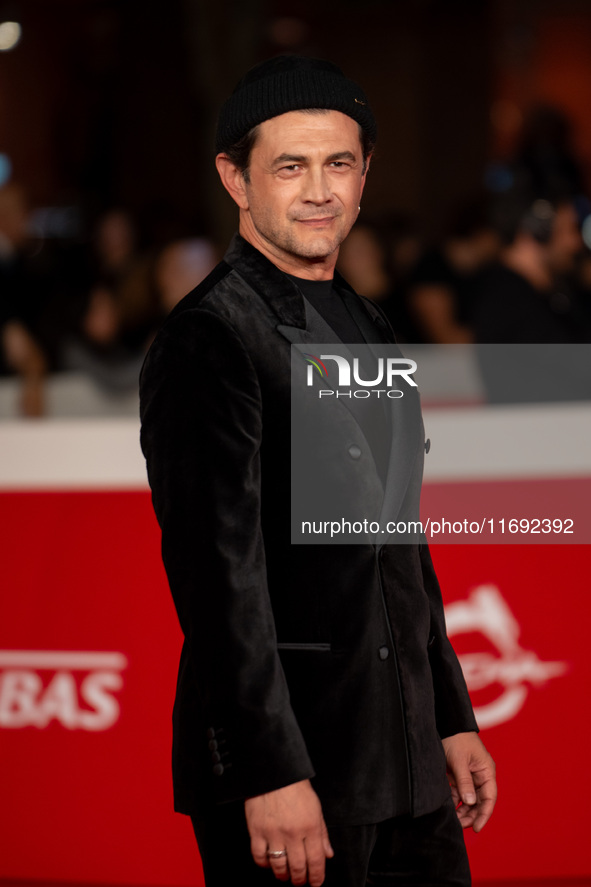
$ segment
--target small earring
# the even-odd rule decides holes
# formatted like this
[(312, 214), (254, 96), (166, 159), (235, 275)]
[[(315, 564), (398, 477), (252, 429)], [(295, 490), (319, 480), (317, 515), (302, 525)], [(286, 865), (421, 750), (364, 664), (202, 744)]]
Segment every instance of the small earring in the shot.
[(359, 204), (358, 209), (359, 212), (361, 208), (361, 207)]

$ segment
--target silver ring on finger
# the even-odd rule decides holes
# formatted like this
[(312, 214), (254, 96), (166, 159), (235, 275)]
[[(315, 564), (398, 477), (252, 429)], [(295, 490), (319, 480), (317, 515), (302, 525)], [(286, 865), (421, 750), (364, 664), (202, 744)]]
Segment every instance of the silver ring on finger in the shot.
[(267, 857), (271, 859), (279, 859), (287, 856), (287, 849), (282, 849), (284, 850), (267, 851)]

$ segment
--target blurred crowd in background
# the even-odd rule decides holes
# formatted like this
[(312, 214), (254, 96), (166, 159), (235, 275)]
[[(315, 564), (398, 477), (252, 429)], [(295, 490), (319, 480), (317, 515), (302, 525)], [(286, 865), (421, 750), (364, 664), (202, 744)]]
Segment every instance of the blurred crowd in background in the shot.
[(402, 343), (469, 343), (462, 353), (473, 354), (470, 343), (587, 343), (591, 341), (591, 5), (583, 0), (366, 0), (362, 16), (355, 0), (344, 0), (337, 16), (330, 5), (304, 0), (295, 9), (283, 0), (105, 0), (0, 0), (0, 417), (137, 415), (137, 379), (147, 347), (172, 306), (202, 279), (223, 255), (237, 221), (236, 208), (218, 181), (212, 158), (217, 111), (243, 72), (262, 59), (289, 51), (332, 60), (367, 91), (379, 124), (379, 136), (359, 219), (341, 249), (338, 269), (357, 291), (379, 302)]
[(174, 305), (208, 274), (220, 258), (217, 250), (208, 238), (189, 236), (163, 243), (146, 239), (138, 222), (126, 208), (113, 207), (94, 220), (89, 230), (74, 237), (47, 238), (35, 230), (35, 212), (28, 206), (25, 193), (17, 184), (6, 184), (0, 191), (0, 298), (1, 323), (0, 374), (17, 374), (22, 380), (21, 412), (29, 417), (44, 414), (44, 386), (48, 373), (76, 371), (87, 375), (96, 385), (113, 394), (136, 390), (143, 357), (157, 329)]
[[(586, 173), (570, 145), (568, 120), (561, 111), (548, 106), (532, 109), (512, 160), (488, 165), (480, 192), (458, 206), (443, 235), (435, 243), (424, 240), (422, 220), (392, 209), (378, 218), (365, 218), (364, 213), (341, 248), (338, 269), (358, 292), (380, 303), (401, 343), (591, 343), (591, 204)], [(25, 190), (9, 178), (0, 188), (0, 374), (19, 378), (19, 413), (27, 417), (44, 415), (46, 380), (51, 373), (81, 372), (106, 392), (135, 391), (143, 358), (156, 330), (176, 303), (209, 273), (223, 255), (223, 245), (214, 242), (212, 232), (151, 224), (123, 206), (114, 206), (89, 219), (71, 207), (69, 224), (49, 224), (45, 214), (29, 204)]]

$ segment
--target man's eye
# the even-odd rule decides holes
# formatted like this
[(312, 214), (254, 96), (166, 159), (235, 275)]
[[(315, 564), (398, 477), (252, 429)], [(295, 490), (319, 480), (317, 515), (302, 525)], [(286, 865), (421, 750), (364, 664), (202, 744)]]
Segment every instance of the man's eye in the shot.
[(299, 164), (292, 164), (281, 167), (279, 171), (282, 172), (295, 172), (299, 170), (301, 168)]
[(330, 164), (332, 168), (341, 169), (345, 168), (349, 165), (346, 162), (342, 161), (334, 161)]

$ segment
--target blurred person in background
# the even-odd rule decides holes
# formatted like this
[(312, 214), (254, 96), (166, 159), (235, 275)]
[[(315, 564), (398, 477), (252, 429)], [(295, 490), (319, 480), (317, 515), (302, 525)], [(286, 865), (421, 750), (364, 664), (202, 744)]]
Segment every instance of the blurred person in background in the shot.
[(380, 228), (387, 255), (387, 262), (393, 286), (392, 297), (385, 303), (384, 310), (396, 333), (397, 340), (401, 342), (415, 342), (420, 341), (412, 318), (409, 313), (407, 301), (407, 292), (412, 273), (424, 249), (424, 242), (419, 230), (418, 221), (409, 214), (401, 212), (391, 212), (383, 215), (380, 220)]
[(561, 195), (572, 198), (585, 194), (586, 190), (584, 172), (572, 145), (571, 123), (568, 117), (561, 109), (545, 104), (538, 104), (528, 110), (514, 157), (509, 166), (513, 187), (519, 189), (528, 189), (533, 195)]
[(524, 403), (587, 400), (591, 398), (591, 377), (589, 371), (589, 349), (580, 347), (591, 342), (591, 331), (579, 288), (574, 277), (582, 247), (578, 218), (573, 202), (565, 197), (552, 201), (540, 196), (519, 192), (502, 195), (496, 209), (499, 229), (504, 241), (498, 262), (488, 268), (479, 279), (474, 302), (473, 324), (477, 346), (476, 353), (488, 401), (494, 403)]
[(45, 378), (48, 367), (48, 360), (38, 337), (39, 298), (31, 276), (28, 262), (31, 243), (29, 231), (29, 208), (24, 191), (16, 185), (8, 184), (0, 189), (0, 375), (15, 374), (19, 376), (21, 385), (20, 398), (20, 412), (25, 416), (32, 417), (41, 416), (44, 411)]
[(458, 212), (448, 234), (439, 247), (427, 249), (419, 259), (409, 276), (406, 291), (406, 303), (408, 314), (414, 327), (415, 342), (433, 344), (464, 344), (472, 342), (474, 338), (471, 321), (475, 282), (480, 271), (495, 259), (500, 249), (500, 241), (490, 222), (486, 200), (479, 199), (469, 203)]
[(387, 265), (387, 259), (385, 249), (377, 229), (365, 221), (357, 224), (352, 230), (340, 249), (337, 266), (339, 270), (356, 291), (361, 292), (368, 298), (383, 305), (391, 295), (392, 283)]
[(410, 220), (400, 215), (393, 215), (376, 222), (358, 222), (342, 245), (339, 254), (337, 269), (353, 287), (356, 291), (377, 302), (395, 330), (398, 341), (416, 341), (412, 337), (413, 324), (407, 314), (405, 296), (409, 275), (420, 254), (421, 243)]
[(582, 249), (582, 242), (577, 214), (573, 203), (568, 197), (552, 201), (542, 196), (518, 191), (500, 195), (495, 208), (496, 225), (503, 243), (498, 260), (479, 276), (475, 294), (472, 319), (475, 341), (479, 343), (573, 343), (589, 341), (589, 331), (585, 326), (580, 305), (572, 281), (577, 259)]
[(141, 363), (157, 329), (182, 297), (202, 281), (218, 262), (219, 256), (212, 243), (205, 238), (185, 238), (172, 241), (157, 251), (138, 252), (136, 245), (138, 238), (131, 215), (119, 208), (103, 214), (96, 227), (93, 248), (94, 281), (85, 300), (85, 306), (73, 335), (69, 335), (63, 345), (62, 364), (66, 369), (84, 371), (104, 388), (117, 392), (136, 388)]
[(379, 227), (364, 221), (354, 227), (340, 249), (337, 269), (356, 291), (378, 303), (381, 309), (398, 331), (400, 327), (397, 321), (394, 286), (382, 232)]
[(132, 268), (137, 255), (137, 233), (135, 224), (130, 213), (121, 208), (113, 208), (103, 213), (99, 218), (96, 225), (93, 240), (93, 250), (97, 276), (104, 276), (119, 277), (123, 276)]
[(217, 264), (220, 257), (212, 242), (205, 238), (189, 238), (173, 242), (160, 251), (155, 263), (154, 275), (160, 313), (162, 321), (186, 294), (203, 280)]
[(159, 316), (158, 298), (154, 282), (154, 261), (150, 253), (139, 252), (136, 225), (130, 213), (121, 208), (113, 208), (102, 214), (95, 225), (89, 262), (90, 283), (75, 313), (76, 321), (65, 329), (60, 347), (59, 364), (61, 369), (85, 372), (95, 383), (112, 392), (132, 390), (137, 386), (137, 378), (151, 334)]

